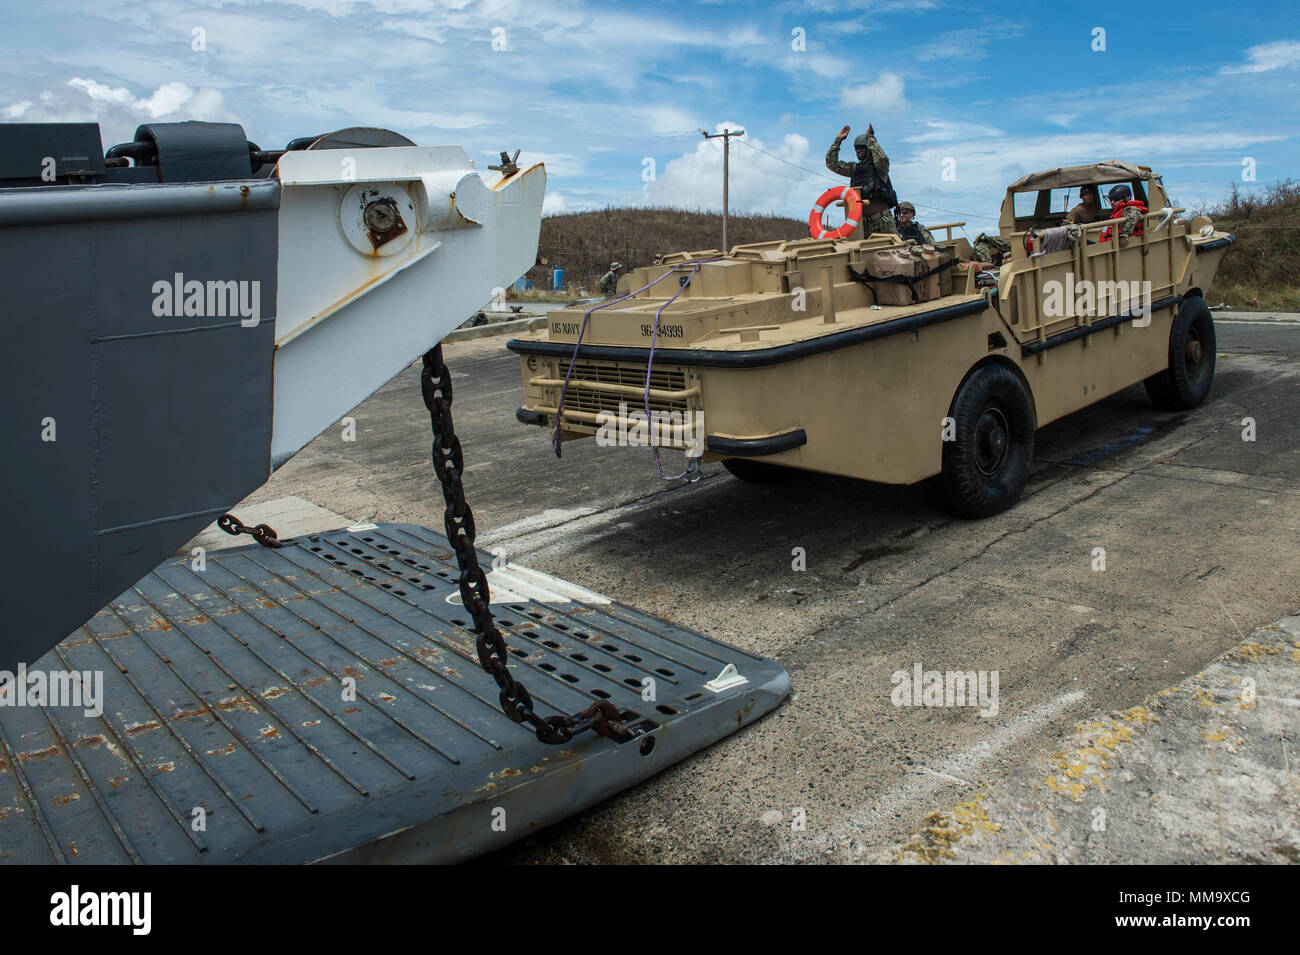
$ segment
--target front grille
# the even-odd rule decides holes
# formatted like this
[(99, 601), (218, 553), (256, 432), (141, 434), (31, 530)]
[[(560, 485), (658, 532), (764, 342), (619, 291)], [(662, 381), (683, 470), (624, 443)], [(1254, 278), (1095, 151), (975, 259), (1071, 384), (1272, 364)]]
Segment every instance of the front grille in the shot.
[[(573, 377), (595, 382), (633, 386), (643, 388), (646, 383), (646, 367), (634, 364), (580, 360), (573, 365)], [(650, 387), (662, 390), (683, 390), (687, 387), (685, 370), (654, 367), (650, 380)], [(566, 375), (570, 366), (566, 361), (561, 368), (561, 377)]]
[[(626, 403), (628, 411), (645, 408), (644, 395), (618, 395), (572, 387), (574, 382), (580, 380), (600, 383), (624, 385), (644, 389), (646, 382), (646, 367), (633, 364), (579, 360), (574, 366), (574, 371), (565, 399), (566, 409), (596, 414), (603, 411), (619, 414), (621, 403)], [(684, 370), (653, 368), (649, 384), (652, 389), (679, 391), (686, 389), (686, 375)], [(663, 400), (652, 397), (649, 404), (651, 411), (677, 412), (684, 415), (689, 411), (688, 399)], [(569, 365), (565, 363), (561, 367), (561, 378), (567, 373)]]

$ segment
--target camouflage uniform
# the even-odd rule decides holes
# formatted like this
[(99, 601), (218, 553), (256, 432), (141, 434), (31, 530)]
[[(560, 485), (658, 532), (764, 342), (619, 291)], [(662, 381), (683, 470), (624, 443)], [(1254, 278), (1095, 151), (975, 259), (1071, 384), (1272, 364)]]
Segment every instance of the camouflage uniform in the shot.
[(606, 296), (612, 296), (615, 292), (617, 288), (618, 276), (614, 270), (612, 268), (604, 274), (600, 280), (599, 287), (602, 294)]
[(1006, 257), (1011, 251), (1011, 245), (999, 237), (989, 236), (984, 233), (980, 233), (972, 244), (972, 253), (974, 260), (999, 265), (994, 254), (999, 253)]
[(1066, 215), (1065, 222), (1084, 225), (1108, 219), (1108, 214), (1101, 208), (1100, 203), (1093, 209), (1088, 209), (1083, 203), (1079, 203)]
[(898, 233), (902, 238), (912, 240), (919, 244), (936, 245), (935, 241), (929, 230), (914, 219), (909, 223), (898, 225)]
[(1136, 228), (1144, 220), (1142, 211), (1131, 205), (1122, 210), (1120, 221), (1119, 234), (1122, 239), (1130, 239)]
[[(840, 161), (839, 154), (842, 140), (835, 140), (826, 153), (826, 166), (831, 172), (852, 179), (859, 163)], [(877, 232), (894, 234), (898, 231), (890, 211), (886, 209), (876, 216), (865, 218), (862, 223), (864, 237)], [(869, 158), (878, 176), (883, 180), (887, 180), (890, 162), (888, 157), (875, 138), (871, 135), (867, 142)], [(862, 196), (864, 204), (868, 197)]]

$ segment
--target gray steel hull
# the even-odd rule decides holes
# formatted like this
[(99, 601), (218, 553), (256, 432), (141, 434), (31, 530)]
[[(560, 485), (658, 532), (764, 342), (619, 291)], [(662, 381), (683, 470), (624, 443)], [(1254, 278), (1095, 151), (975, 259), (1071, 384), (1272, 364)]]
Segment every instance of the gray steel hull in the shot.
[[(0, 259), (5, 265), (0, 291), (0, 399), (11, 460), (0, 478), (11, 542), (0, 575), (7, 613), (0, 639), (0, 670), (38, 657), (228, 508), (265, 482), (270, 472), (279, 181), (251, 180), (205, 184), (103, 185), (0, 190)], [(173, 282), (183, 280), (258, 282), (262, 312), (255, 327), (245, 326), (238, 315), (156, 316), (156, 282)]]

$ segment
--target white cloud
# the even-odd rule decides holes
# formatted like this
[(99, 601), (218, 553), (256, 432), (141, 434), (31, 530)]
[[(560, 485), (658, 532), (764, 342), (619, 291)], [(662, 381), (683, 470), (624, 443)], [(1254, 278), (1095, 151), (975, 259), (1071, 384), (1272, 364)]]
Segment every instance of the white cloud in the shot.
[(563, 195), (557, 192), (548, 192), (544, 198), (542, 211), (544, 215), (553, 215), (565, 212), (568, 208), (566, 199)]
[(960, 138), (973, 137), (1000, 137), (1004, 134), (997, 128), (977, 123), (932, 119), (923, 122), (924, 130), (903, 137), (903, 141), (912, 143), (935, 142), (949, 142)]
[(897, 74), (886, 72), (880, 74), (877, 81), (845, 89), (841, 97), (841, 103), (846, 107), (864, 111), (870, 114), (891, 114), (899, 112), (905, 107), (904, 80)]
[(137, 96), (124, 86), (113, 87), (90, 78), (78, 76), (51, 90), (43, 90), (34, 100), (26, 99), (3, 107), (0, 111), (6, 119), (28, 122), (99, 122), (104, 147), (131, 140), (138, 125), (149, 122), (190, 120), (219, 121), (238, 121), (227, 108), (221, 91), (209, 88), (195, 89), (180, 81), (164, 83), (145, 95)]
[[(811, 145), (804, 136), (791, 133), (769, 148), (762, 140), (749, 136), (732, 142), (730, 165), (730, 206), (733, 211), (771, 212), (810, 208), (813, 202), (831, 183), (798, 167), (815, 168), (821, 165), (820, 160), (811, 158)], [(722, 194), (722, 149), (718, 141), (701, 139), (692, 151), (667, 162), (655, 181), (645, 185), (640, 198), (641, 204), (699, 209), (720, 209)], [(736, 124), (718, 123), (715, 129), (734, 128)], [(832, 178), (829, 172), (822, 170), (821, 175)]]
[(1300, 63), (1300, 41), (1278, 41), (1251, 47), (1246, 51), (1247, 63), (1235, 66), (1225, 66), (1219, 71), (1223, 74), (1250, 73), (1267, 72), (1282, 68), (1295, 66)]

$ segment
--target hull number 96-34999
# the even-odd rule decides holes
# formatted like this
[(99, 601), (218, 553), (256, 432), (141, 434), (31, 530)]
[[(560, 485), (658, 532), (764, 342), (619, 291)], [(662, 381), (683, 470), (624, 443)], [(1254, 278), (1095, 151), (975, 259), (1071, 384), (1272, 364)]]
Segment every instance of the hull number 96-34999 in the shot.
[[(660, 325), (658, 332), (659, 337), (670, 338), (684, 338), (684, 326)], [(648, 338), (653, 337), (654, 333), (654, 324), (646, 323), (640, 326), (642, 336)]]

